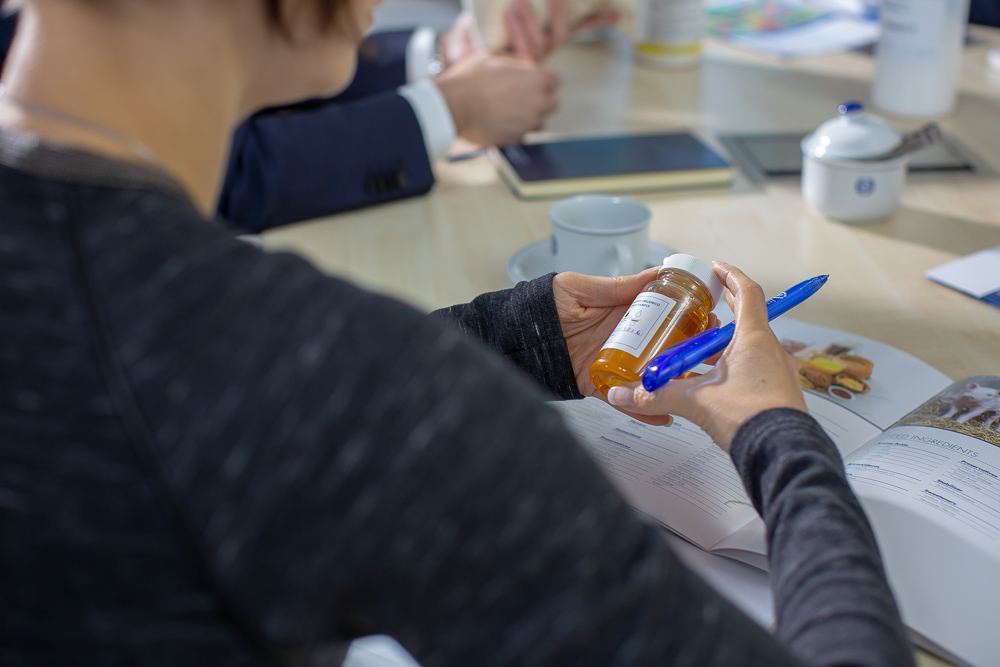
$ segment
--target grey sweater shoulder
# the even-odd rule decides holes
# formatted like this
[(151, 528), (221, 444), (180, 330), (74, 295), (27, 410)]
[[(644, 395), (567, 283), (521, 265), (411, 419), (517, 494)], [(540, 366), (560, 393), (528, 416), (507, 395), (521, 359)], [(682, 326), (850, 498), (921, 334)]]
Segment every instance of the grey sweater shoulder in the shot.
[[(129, 181), (113, 163), (88, 170), (88, 158), (37, 147), (8, 151), (0, 140), (0, 423), (5, 424), (0, 446), (0, 661), (4, 664), (287, 664), (323, 661), (354, 637), (377, 632), (394, 636), (427, 667), (435, 665), (906, 664), (907, 648), (866, 522), (844, 480), (835, 451), (812, 420), (802, 414), (767, 413), (743, 426), (733, 456), (770, 528), (780, 625), (778, 638), (766, 634), (679, 564), (655, 528), (639, 521), (544, 400), (571, 394), (545, 281), (493, 297), (509, 307), (453, 310), (465, 330), (326, 276), (293, 255), (264, 255), (199, 217), (188, 202), (150, 176)], [(530, 374), (516, 373), (488, 345)]]

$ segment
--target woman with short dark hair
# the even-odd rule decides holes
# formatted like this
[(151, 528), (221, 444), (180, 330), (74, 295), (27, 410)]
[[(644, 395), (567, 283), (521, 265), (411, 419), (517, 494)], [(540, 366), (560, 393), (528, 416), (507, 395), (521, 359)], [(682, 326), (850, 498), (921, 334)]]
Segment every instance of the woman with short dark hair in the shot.
[(791, 364), (768, 327), (761, 289), (735, 268), (717, 264), (737, 316), (737, 336), (714, 370), (699, 378), (673, 381), (654, 395), (616, 387), (615, 403), (665, 424), (667, 411), (693, 419), (729, 452), (768, 528), (778, 625), (771, 637), (704, 584), (674, 557), (656, 528), (638, 519), (544, 401), (595, 393), (585, 369), (650, 273), (614, 280), (564, 273), (528, 282), (431, 317), (330, 277), (290, 254), (262, 254), (211, 221), (233, 126), (254, 109), (336, 91), (348, 82), (375, 0), (27, 0), (3, 78), (0, 106), (0, 664), (333, 664), (351, 638), (374, 633), (391, 634), (425, 665), (784, 665), (906, 665), (912, 658), (871, 532), (831, 442), (808, 414)]

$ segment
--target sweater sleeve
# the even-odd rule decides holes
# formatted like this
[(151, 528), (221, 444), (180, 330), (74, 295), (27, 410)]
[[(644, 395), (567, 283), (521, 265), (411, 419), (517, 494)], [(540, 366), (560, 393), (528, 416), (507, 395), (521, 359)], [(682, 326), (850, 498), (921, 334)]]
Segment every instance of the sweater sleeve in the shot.
[(912, 653), (891, 591), (888, 585), (875, 538), (859, 501), (848, 485), (838, 451), (821, 427), (805, 413), (790, 409), (766, 411), (742, 425), (731, 447), (732, 457), (754, 504), (767, 525), (771, 575), (777, 618), (777, 637), (798, 655), (819, 665), (913, 665)]
[(506, 357), (509, 362), (527, 373), (558, 398), (565, 399), (583, 398), (578, 390), (567, 345), (560, 325), (552, 290), (553, 273), (531, 281), (518, 283), (514, 288), (480, 295), (471, 302), (435, 311), (435, 315), (454, 322), (468, 337), (477, 338), (490, 348)]

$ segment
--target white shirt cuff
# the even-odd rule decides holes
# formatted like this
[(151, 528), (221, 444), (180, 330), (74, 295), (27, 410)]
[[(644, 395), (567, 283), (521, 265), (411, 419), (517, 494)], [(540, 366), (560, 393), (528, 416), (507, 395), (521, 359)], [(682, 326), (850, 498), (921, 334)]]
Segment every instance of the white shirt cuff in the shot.
[(405, 59), (406, 59), (406, 76), (407, 83), (414, 83), (430, 79), (429, 67), (435, 54), (437, 31), (430, 27), (418, 27), (413, 33), (407, 44)]
[(443, 95), (435, 84), (428, 80), (400, 87), (397, 92), (411, 104), (421, 129), (426, 149), (431, 162), (444, 158), (456, 137), (456, 130), (450, 110)]

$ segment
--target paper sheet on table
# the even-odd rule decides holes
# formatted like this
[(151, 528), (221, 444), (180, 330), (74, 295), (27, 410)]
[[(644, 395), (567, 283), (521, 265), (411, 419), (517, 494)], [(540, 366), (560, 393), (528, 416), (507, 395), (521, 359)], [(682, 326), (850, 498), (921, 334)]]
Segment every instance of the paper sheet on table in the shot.
[(880, 23), (865, 2), (845, 0), (831, 0), (808, 2), (784, 1), (778, 2), (740, 2), (714, 3), (708, 7), (707, 21), (709, 33), (735, 45), (766, 54), (784, 58), (811, 56), (850, 50), (874, 43), (880, 35)]
[(931, 280), (974, 297), (985, 301), (1000, 308), (1000, 245), (980, 251), (927, 270), (925, 275)]

